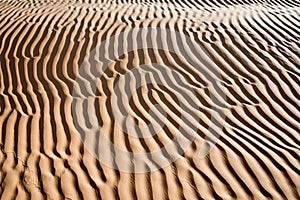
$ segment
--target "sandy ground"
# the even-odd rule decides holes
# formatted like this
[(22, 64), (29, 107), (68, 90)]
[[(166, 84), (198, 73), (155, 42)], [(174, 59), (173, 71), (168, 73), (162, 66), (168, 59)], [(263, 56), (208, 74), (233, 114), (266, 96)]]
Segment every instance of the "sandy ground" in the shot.
[[(210, 0), (197, 2), (184, 0), (122, 1), (68, 1), (2, 0), (0, 6), (0, 199), (144, 199), (277, 199), (300, 199), (300, 173), (299, 154), (300, 140), (300, 44), (299, 1), (236, 1)], [(168, 144), (176, 144), (167, 149)]]

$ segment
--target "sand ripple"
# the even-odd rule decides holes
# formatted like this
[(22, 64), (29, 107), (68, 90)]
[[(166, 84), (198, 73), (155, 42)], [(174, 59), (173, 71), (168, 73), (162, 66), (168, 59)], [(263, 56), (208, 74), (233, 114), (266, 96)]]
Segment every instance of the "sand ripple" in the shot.
[[(217, 0), (193, 1), (164, 0), (160, 1), (74, 1), (19, 1), (5, 0), (0, 2), (0, 188), (0, 199), (179, 199), (300, 199), (300, 166), (299, 162), (300, 132), (300, 45), (299, 1), (262, 1)], [(187, 120), (182, 123), (186, 128), (181, 132), (187, 139), (192, 134), (196, 135), (187, 149), (182, 146), (175, 150), (178, 159), (164, 168), (144, 173), (125, 173), (117, 163), (110, 167), (99, 161), (85, 145), (80, 133), (93, 127), (93, 120), (105, 131), (106, 138), (126, 152), (152, 152), (163, 147), (174, 138), (174, 133), (180, 129), (181, 111), (180, 96), (195, 104), (185, 104)], [(200, 70), (185, 60), (199, 58), (197, 48), (173, 37), (160, 37), (154, 40), (171, 49), (177, 49), (178, 55), (160, 48), (150, 48), (128, 51), (130, 45), (145, 43), (145, 35), (133, 32), (122, 44), (115, 43), (114, 49), (120, 47), (125, 53), (115, 58), (112, 44), (108, 43), (104, 50), (95, 54), (114, 58), (108, 67), (103, 71), (89, 67), (82, 72), (82, 65), (98, 45), (123, 32), (148, 28), (159, 28), (181, 33), (205, 50), (214, 64), (212, 68), (206, 65)], [(140, 138), (125, 133), (122, 127), (133, 128), (125, 123), (119, 122), (113, 114), (116, 109), (122, 113), (122, 92), (131, 90), (130, 85), (117, 83), (128, 72), (150, 63), (170, 66), (171, 71), (158, 70), (158, 68), (147, 68), (151, 73), (143, 78), (153, 81), (158, 76), (159, 83), (174, 82), (174, 87), (162, 84), (148, 84), (138, 88), (129, 100), (127, 108), (137, 125), (149, 123), (149, 109), (154, 105), (159, 105), (165, 112), (161, 114), (163, 127), (158, 134)], [(215, 125), (213, 129), (219, 140), (210, 153), (204, 158), (199, 157), (200, 150), (208, 136), (211, 124)], [(212, 97), (206, 79), (214, 80), (222, 85), (225, 98), (219, 93)], [(213, 120), (213, 112), (222, 107), (227, 108), (224, 119)], [(93, 92), (88, 90), (89, 84), (101, 71), (102, 75)], [(136, 74), (127, 78), (135, 83), (143, 79)], [(88, 104), (88, 97), (81, 101), (80, 96), (92, 97), (92, 104)], [(74, 93), (74, 85), (80, 85), (80, 93)], [(92, 120), (90, 105), (94, 105), (95, 115)], [(167, 157), (173, 153), (166, 150), (162, 157)], [(78, 121), (77, 116), (84, 116)]]

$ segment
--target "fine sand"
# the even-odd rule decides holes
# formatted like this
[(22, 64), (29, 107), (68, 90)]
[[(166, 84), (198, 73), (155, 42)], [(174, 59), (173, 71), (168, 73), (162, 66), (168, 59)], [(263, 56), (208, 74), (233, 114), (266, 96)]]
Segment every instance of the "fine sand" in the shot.
[[(300, 2), (296, 0), (206, 0), (202, 1), (184, 0), (88, 0), (84, 1), (68, 0), (1, 0), (0, 6), (0, 199), (103, 199), (107, 200), (120, 199), (160, 200), (165, 199), (258, 199), (300, 199), (300, 55)], [(151, 162), (152, 157), (147, 153), (158, 151), (172, 141), (178, 131), (186, 137), (193, 136), (187, 149), (179, 144), (174, 151), (163, 151), (160, 158), (169, 158), (175, 152), (177, 156), (174, 162), (160, 168), (159, 163), (150, 163), (139, 169), (133, 159), (122, 163), (112, 147), (106, 149), (99, 142), (99, 131), (91, 132), (96, 121), (106, 139), (125, 152), (144, 153)], [(127, 103), (128, 113), (137, 126), (145, 127), (151, 118), (149, 111), (153, 105), (160, 105), (165, 114), (162, 127), (157, 134), (144, 138), (128, 134), (133, 126), (127, 126), (114, 115), (117, 110), (124, 111), (125, 97), (131, 100)], [(150, 65), (147, 84), (137, 88), (136, 92), (130, 93), (131, 86), (139, 82), (140, 76), (130, 73), (146, 64)], [(214, 63), (208, 65), (199, 58), (200, 53), (195, 49), (198, 44)], [(104, 71), (102, 59), (94, 63), (88, 59), (99, 55), (110, 58), (109, 65)], [(209, 89), (208, 80), (214, 81), (221, 90), (215, 94)], [(201, 150), (208, 141), (212, 144), (210, 153), (201, 157)], [(180, 102), (181, 97), (189, 99), (196, 104), (189, 112), (188, 107), (193, 105)], [(177, 38), (156, 30), (169, 30), (184, 37)], [(168, 66), (168, 71), (161, 70), (150, 63)], [(103, 156), (109, 157), (112, 166), (101, 160)], [(221, 109), (225, 109), (224, 116), (214, 117)], [(186, 61), (190, 59), (200, 63), (199, 67)], [(128, 74), (130, 83), (120, 81)], [(182, 110), (191, 119), (183, 120)], [(193, 45), (187, 45), (185, 38), (191, 39)], [(163, 83), (173, 83), (180, 90)], [(121, 95), (114, 101), (116, 90)], [(105, 44), (101, 50), (97, 49), (100, 44)], [(121, 37), (122, 32), (132, 33)], [(115, 41), (110, 41), (115, 37), (122, 38)], [(143, 48), (133, 49), (142, 44)], [(183, 132), (181, 126), (187, 127)]]

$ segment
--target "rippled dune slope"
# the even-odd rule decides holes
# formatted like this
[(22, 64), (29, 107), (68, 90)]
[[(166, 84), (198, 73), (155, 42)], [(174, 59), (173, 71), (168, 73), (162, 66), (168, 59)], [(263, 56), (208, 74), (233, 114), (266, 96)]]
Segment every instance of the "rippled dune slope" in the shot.
[[(210, 0), (200, 1), (174, 0), (108, 1), (2, 0), (0, 6), (0, 199), (201, 199), (300, 199), (300, 55), (300, 1), (262, 0)], [(188, 141), (186, 145), (179, 143), (172, 149), (160, 150), (176, 140), (177, 134), (182, 135), (182, 141)], [(160, 129), (147, 125), (152, 118), (150, 110), (160, 116), (156, 121)], [(146, 164), (138, 165), (137, 153), (145, 156)], [(113, 145), (106, 147), (100, 133)], [(123, 114), (133, 120), (131, 124), (123, 118), (117, 118)], [(174, 161), (166, 165), (160, 163), (175, 156)], [(147, 127), (142, 129), (134, 135), (137, 127)], [(160, 152), (156, 158), (150, 152)], [(126, 157), (114, 148), (119, 147)], [(201, 149), (209, 153), (202, 156)]]

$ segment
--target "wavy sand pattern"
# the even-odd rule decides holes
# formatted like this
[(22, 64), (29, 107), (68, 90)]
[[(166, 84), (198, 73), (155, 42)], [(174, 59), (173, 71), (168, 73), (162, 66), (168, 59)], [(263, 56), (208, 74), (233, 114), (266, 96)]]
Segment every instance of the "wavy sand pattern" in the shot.
[[(3, 0), (0, 5), (0, 199), (190, 199), (300, 199), (300, 166), (299, 162), (300, 132), (300, 14), (299, 1), (261, 0), (254, 1), (222, 0), (189, 1), (185, 0), (107, 1), (61, 1)], [(226, 98), (223, 103), (227, 110), (225, 120), (213, 123), (222, 123), (219, 140), (209, 155), (200, 160), (199, 153), (212, 120), (213, 103), (205, 82), (208, 76), (215, 76), (211, 68), (207, 67), (207, 73), (197, 70), (184, 62), (185, 55), (197, 58), (197, 52), (182, 41), (169, 37), (166, 45), (176, 47), (180, 42), (184, 48), (178, 48), (183, 57), (158, 49), (139, 49), (124, 53), (107, 68), (93, 97), (99, 123), (112, 143), (129, 152), (149, 152), (159, 149), (169, 142), (180, 124), (178, 99), (171, 88), (149, 84), (138, 89), (129, 102), (129, 107), (138, 124), (149, 120), (148, 111), (151, 105), (158, 104), (167, 110), (167, 119), (161, 133), (149, 138), (132, 138), (116, 126), (113, 109), (121, 105), (112, 105), (113, 88), (125, 73), (144, 64), (157, 63), (170, 66), (194, 88), (194, 99), (198, 106), (198, 123), (189, 124), (196, 130), (197, 137), (179, 159), (162, 169), (144, 173), (127, 173), (106, 166), (89, 152), (80, 138), (79, 129), (75, 122), (72, 107), (76, 101), (76, 112), (83, 113), (83, 130), (90, 127), (88, 106), (74, 95), (73, 87), (76, 79), (81, 76), (80, 67), (87, 55), (102, 42), (125, 31), (148, 27), (166, 29), (182, 33), (204, 49), (214, 62), (219, 76), (214, 79), (223, 85)], [(145, 42), (144, 34), (134, 34), (123, 40), (122, 48), (128, 48), (126, 41)], [(152, 73), (163, 81), (168, 78), (163, 72), (153, 68)], [(96, 72), (92, 67), (84, 72), (92, 77)], [(129, 89), (125, 84), (118, 86), (120, 93)], [(163, 37), (156, 37), (155, 42), (165, 43)], [(108, 46), (103, 55), (108, 55), (112, 48)]]

